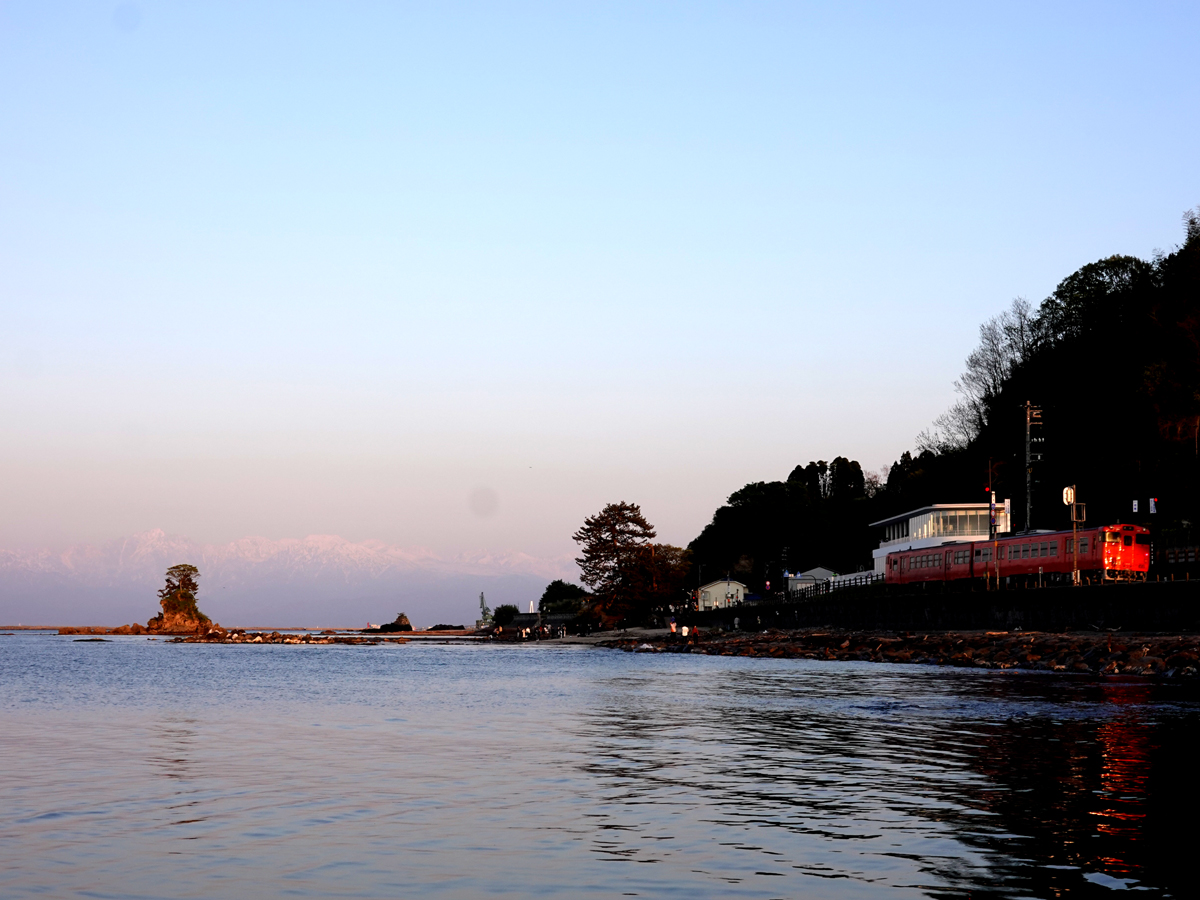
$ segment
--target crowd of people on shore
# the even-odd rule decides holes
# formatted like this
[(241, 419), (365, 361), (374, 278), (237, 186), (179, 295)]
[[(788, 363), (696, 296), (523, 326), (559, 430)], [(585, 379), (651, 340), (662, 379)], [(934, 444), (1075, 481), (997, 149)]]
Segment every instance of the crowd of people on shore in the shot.
[(532, 627), (510, 628), (506, 631), (504, 626), (495, 626), (487, 636), (493, 640), (536, 641), (563, 638), (567, 636), (567, 629), (565, 625), (558, 625), (552, 626), (541, 625)]

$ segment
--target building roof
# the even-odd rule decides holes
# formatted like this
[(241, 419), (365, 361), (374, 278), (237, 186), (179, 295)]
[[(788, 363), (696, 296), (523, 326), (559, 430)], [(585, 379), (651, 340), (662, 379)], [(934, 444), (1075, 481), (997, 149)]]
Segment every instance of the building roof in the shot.
[(701, 590), (712, 587), (716, 585), (730, 584), (745, 588), (746, 586), (742, 583), (738, 581), (730, 579), (722, 579), (702, 585), (700, 589)]
[(802, 572), (797, 575), (789, 576), (793, 579), (799, 579), (821, 581), (827, 580), (840, 574), (825, 567), (815, 567), (815, 568)]
[[(884, 526), (909, 519), (922, 514), (939, 510), (963, 509), (970, 510), (990, 510), (990, 503), (933, 504), (887, 518), (873, 523), (869, 523), (869, 527)], [(997, 507), (1002, 509), (1002, 504), (997, 503)]]

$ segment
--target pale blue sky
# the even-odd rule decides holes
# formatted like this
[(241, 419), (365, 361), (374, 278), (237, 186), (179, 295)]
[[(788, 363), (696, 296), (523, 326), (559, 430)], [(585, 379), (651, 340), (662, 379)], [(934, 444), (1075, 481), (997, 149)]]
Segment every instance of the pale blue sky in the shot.
[[(873, 469), (894, 460), (953, 398), (951, 385), (982, 321), (1020, 295), (1038, 301), (1077, 266), (1114, 252), (1147, 255), (1181, 240), (1180, 213), (1200, 201), (1200, 6), (1193, 3), (817, 4), (86, 3), (2, 2), (0, 6), (0, 430), (0, 547), (96, 540), (156, 526), (203, 541), (332, 533), (452, 551), (486, 548), (567, 554), (570, 531), (608, 500), (638, 501), (667, 541), (687, 543), (728, 493), (748, 481), (784, 477), (794, 464), (845, 453)], [(467, 497), (482, 485), (500, 500), (493, 516), (473, 515)]]

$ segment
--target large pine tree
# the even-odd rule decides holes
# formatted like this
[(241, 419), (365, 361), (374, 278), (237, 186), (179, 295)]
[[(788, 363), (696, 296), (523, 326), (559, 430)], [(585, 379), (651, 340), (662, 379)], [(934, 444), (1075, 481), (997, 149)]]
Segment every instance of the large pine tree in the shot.
[(643, 552), (656, 535), (656, 531), (645, 518), (637, 504), (621, 502), (607, 504), (600, 513), (586, 518), (583, 526), (572, 537), (582, 547), (582, 555), (575, 560), (581, 571), (581, 579), (606, 606), (621, 598), (630, 589)]

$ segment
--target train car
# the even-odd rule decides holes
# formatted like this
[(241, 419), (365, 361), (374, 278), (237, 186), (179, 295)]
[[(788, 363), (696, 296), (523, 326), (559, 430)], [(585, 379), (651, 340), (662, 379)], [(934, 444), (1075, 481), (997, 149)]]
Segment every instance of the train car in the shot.
[[(1028, 582), (1040, 579), (1042, 583), (1056, 583), (1070, 580), (1074, 565), (1071, 531), (1011, 535), (992, 541), (949, 543), (927, 548), (888, 553), (885, 564), (885, 582), (891, 584), (907, 584), (955, 581), (966, 579), (1017, 579)], [(1078, 530), (1078, 566), (1085, 582), (1145, 580), (1150, 561), (1150, 533), (1142, 526), (1117, 524)]]

